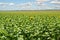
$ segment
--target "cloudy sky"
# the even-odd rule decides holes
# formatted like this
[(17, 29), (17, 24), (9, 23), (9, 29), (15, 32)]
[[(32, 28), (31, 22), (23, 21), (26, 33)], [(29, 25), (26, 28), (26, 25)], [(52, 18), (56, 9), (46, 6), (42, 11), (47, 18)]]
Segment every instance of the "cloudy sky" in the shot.
[(53, 9), (59, 9), (60, 11), (60, 0), (0, 0), (0, 10), (40, 10)]

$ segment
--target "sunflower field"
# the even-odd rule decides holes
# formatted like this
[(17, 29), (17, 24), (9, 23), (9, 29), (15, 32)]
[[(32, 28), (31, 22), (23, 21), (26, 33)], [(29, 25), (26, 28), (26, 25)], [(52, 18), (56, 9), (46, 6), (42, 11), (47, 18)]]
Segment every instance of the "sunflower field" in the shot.
[(5, 16), (0, 15), (0, 40), (60, 40), (60, 18), (56, 16), (52, 16), (44, 15), (46, 16), (42, 15), (35, 15), (33, 16), (29, 15), (31, 16), (25, 15), (13, 15), (15, 16), (11, 15), (10, 16), (8, 15), (3, 15)]

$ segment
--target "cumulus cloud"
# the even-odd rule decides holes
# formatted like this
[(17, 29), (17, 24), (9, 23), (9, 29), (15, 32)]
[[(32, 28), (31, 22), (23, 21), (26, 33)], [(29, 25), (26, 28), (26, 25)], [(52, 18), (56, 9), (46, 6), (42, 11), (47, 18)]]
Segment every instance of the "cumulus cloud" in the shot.
[(60, 1), (58, 0), (54, 0), (49, 3), (57, 4), (60, 4)]
[(53, 0), (49, 3), (54, 4), (51, 6), (55, 8), (53, 9), (60, 9), (60, 1), (58, 0)]
[(13, 6), (16, 4), (14, 3), (10, 3), (0, 2), (0, 10), (5, 10), (10, 9), (8, 10), (13, 9), (15, 8)]
[(11, 6), (16, 4), (13, 3), (0, 3), (0, 6), (10, 5)]
[(8, 8), (9, 10), (12, 9), (16, 9), (27, 10), (32, 9), (32, 3), (30, 2), (25, 2), (27, 3), (22, 3), (18, 4), (14, 3), (0, 3), (0, 7), (4, 8)]
[(38, 6), (45, 6), (46, 4), (44, 3), (50, 1), (48, 0), (36, 0), (35, 4)]
[(0, 7), (5, 8), (6, 7), (8, 3), (0, 3)]
[(3, 6), (9, 4), (7, 3), (0, 3), (0, 6)]
[(17, 7), (22, 8), (28, 8), (32, 7), (32, 3), (28, 2), (26, 3), (24, 3), (16, 5)]
[(39, 3), (43, 3), (48, 1), (50, 0), (36, 0), (36, 3), (41, 4)]
[(41, 3), (44, 2), (49, 1), (47, 0), (36, 0), (36, 1)]
[[(37, 0), (33, 2), (31, 2), (19, 3), (15, 4), (17, 3), (8, 3), (0, 2), (0, 8), (2, 8), (5, 9), (3, 8), (11, 10), (15, 9), (20, 10), (38, 10), (51, 9), (60, 9), (60, 2), (59, 0)], [(59, 5), (57, 5), (58, 3)], [(48, 1), (49, 1), (49, 2), (48, 3)], [(51, 5), (52, 4), (54, 5)]]
[(36, 0), (35, 5), (38, 7), (35, 7), (39, 10), (48, 9), (49, 8), (50, 10), (50, 7), (46, 4), (44, 3), (50, 0)]
[(10, 7), (11, 6), (15, 5), (15, 3), (9, 3)]
[[(37, 9), (60, 9), (60, 1), (59, 0), (36, 0), (36, 4), (39, 7)], [(47, 3), (48, 2), (48, 4), (45, 4), (45, 2)], [(49, 1), (49, 2), (48, 1)], [(51, 5), (52, 4), (52, 5)]]

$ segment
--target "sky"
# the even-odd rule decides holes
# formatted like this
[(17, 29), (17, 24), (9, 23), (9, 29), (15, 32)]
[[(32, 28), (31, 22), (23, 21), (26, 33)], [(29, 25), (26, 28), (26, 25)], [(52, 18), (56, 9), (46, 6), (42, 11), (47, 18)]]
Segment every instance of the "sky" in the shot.
[(49, 10), (55, 9), (56, 10), (60, 10), (60, 0), (0, 0), (0, 10), (46, 10), (49, 9), (47, 10), (51, 9)]

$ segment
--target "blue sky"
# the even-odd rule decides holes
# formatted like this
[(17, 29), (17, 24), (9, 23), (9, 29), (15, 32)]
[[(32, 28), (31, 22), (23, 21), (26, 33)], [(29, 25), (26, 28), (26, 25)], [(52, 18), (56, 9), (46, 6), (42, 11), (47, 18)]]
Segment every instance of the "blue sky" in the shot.
[(53, 9), (59, 9), (60, 11), (60, 0), (0, 0), (0, 10), (40, 10)]

